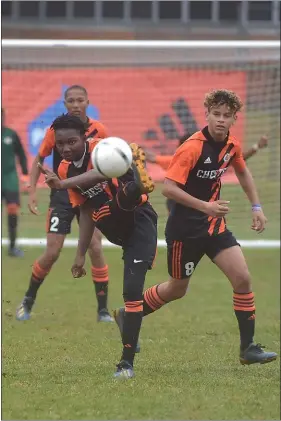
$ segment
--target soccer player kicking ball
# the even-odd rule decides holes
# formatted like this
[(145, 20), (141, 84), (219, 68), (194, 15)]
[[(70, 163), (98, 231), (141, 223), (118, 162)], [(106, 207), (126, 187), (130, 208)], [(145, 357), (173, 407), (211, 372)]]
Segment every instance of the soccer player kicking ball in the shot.
[[(16, 316), (17, 320), (22, 321), (28, 320), (37, 296), (38, 291), (44, 280), (51, 270), (54, 264), (58, 260), (66, 235), (70, 233), (73, 219), (79, 219), (79, 208), (73, 208), (70, 203), (67, 191), (65, 191), (55, 189), (51, 189), (49, 210), (47, 220), (47, 245), (43, 254), (34, 262), (29, 285), (22, 302), (16, 310)], [(88, 250), (92, 265), (92, 277), (98, 305), (97, 312), (97, 320), (103, 322), (112, 322), (113, 320), (109, 313), (107, 308), (108, 288), (108, 270), (102, 250), (101, 242), (102, 236), (100, 232), (96, 230)], [(108, 137), (105, 128), (100, 122), (87, 117), (86, 111), (89, 103), (87, 91), (84, 87), (77, 85), (72, 85), (66, 91), (64, 104), (69, 114), (79, 117), (87, 127), (86, 135), (88, 139), (97, 137), (102, 138)], [(30, 178), (29, 199), (29, 208), (32, 214), (38, 215), (36, 192), (36, 186), (40, 175), (40, 171), (37, 165), (38, 163), (42, 164), (45, 158), (53, 153), (53, 169), (56, 173), (62, 159), (56, 147), (54, 132), (51, 128), (49, 128), (40, 146), (39, 153), (35, 159), (32, 166)]]
[(78, 278), (85, 275), (84, 265), (85, 257), (95, 226), (99, 228), (109, 241), (122, 247), (124, 264), (123, 293), (125, 310), (122, 314), (122, 331), (123, 352), (114, 377), (129, 378), (134, 376), (133, 365), (143, 314), (143, 289), (147, 271), (151, 269), (156, 252), (157, 242), (157, 215), (148, 201), (147, 194), (153, 191), (154, 186), (144, 167), (142, 151), (135, 143), (131, 145), (135, 162), (130, 170), (123, 176), (117, 179), (107, 179), (92, 170), (91, 153), (96, 145), (98, 140), (86, 141), (84, 124), (76, 116), (63, 115), (54, 121), (52, 127), (55, 133), (56, 146), (63, 157), (68, 159), (61, 162), (58, 172), (60, 179), (52, 172), (44, 170), (47, 184), (52, 188), (63, 189), (67, 188), (72, 206), (80, 206), (79, 239), (75, 261), (72, 270), (73, 276)]
[[(180, 298), (185, 295), (191, 276), (202, 257), (206, 254), (228, 278), (233, 288), (233, 306), (240, 332), (240, 364), (267, 363), (277, 359), (277, 354), (273, 352), (265, 352), (259, 344), (254, 344), (255, 318), (255, 303), (249, 271), (243, 253), (233, 234), (227, 229), (225, 218), (229, 211), (229, 201), (220, 200), (221, 177), (230, 165), (234, 167), (237, 177), (251, 204), (252, 210), (252, 229), (260, 234), (265, 228), (266, 221), (252, 176), (244, 161), (239, 143), (228, 131), (237, 119), (237, 113), (242, 109), (242, 102), (235, 93), (227, 90), (216, 90), (207, 94), (205, 99), (206, 117), (209, 124), (202, 130), (192, 135), (189, 140), (177, 149), (167, 172), (163, 192), (164, 196), (176, 202), (169, 216), (166, 227), (166, 235), (170, 281), (150, 287), (144, 294), (143, 312), (144, 316), (157, 310), (167, 303)], [(117, 316), (120, 310), (116, 310)]]

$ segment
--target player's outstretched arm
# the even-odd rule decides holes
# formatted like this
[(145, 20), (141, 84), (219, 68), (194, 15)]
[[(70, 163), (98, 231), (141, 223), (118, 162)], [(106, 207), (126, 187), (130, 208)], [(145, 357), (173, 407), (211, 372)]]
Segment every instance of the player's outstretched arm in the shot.
[(73, 266), (72, 266), (71, 270), (74, 278), (79, 278), (85, 276), (86, 272), (84, 268), (85, 260), (85, 256), (90, 245), (91, 240), (95, 229), (95, 224), (92, 218), (92, 214), (93, 210), (88, 202), (86, 202), (80, 206), (79, 231), (79, 237), (77, 250), (76, 255)]
[(172, 180), (166, 178), (164, 182), (164, 186), (162, 192), (164, 196), (184, 206), (196, 209), (210, 216), (215, 217), (222, 217), (226, 215), (229, 211), (228, 205), (229, 201), (220, 200), (212, 202), (206, 202), (196, 198), (179, 188), (176, 182)]
[(40, 163), (36, 163), (39, 170), (45, 177), (45, 181), (51, 189), (52, 188), (60, 190), (69, 189), (86, 189), (92, 187), (100, 182), (105, 181), (107, 178), (101, 175), (94, 170), (91, 170), (87, 172), (77, 176), (65, 179), (61, 179), (53, 172), (43, 167)]
[(268, 138), (266, 135), (262, 135), (258, 143), (254, 144), (251, 148), (250, 147), (247, 151), (243, 152), (243, 159), (246, 160), (253, 156), (257, 153), (259, 149), (262, 149), (268, 146)]
[(265, 225), (267, 220), (262, 210), (260, 203), (260, 201), (256, 187), (256, 186), (251, 173), (249, 169), (245, 166), (243, 170), (235, 169), (236, 175), (238, 179), (240, 184), (247, 196), (252, 206), (252, 229), (260, 233), (265, 229)]
[(80, 175), (63, 180), (61, 180), (61, 185), (60, 189), (71, 189), (75, 188), (86, 189), (92, 187), (97, 184), (103, 181), (108, 180), (108, 178), (100, 174), (95, 170), (90, 170)]

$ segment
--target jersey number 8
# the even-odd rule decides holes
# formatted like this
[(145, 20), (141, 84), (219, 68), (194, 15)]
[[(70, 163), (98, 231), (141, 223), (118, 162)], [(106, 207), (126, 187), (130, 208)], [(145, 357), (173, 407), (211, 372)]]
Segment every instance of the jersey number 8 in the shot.
[(194, 262), (189, 262), (185, 264), (186, 275), (188, 276), (192, 276), (191, 275), (193, 272), (195, 268), (194, 266)]

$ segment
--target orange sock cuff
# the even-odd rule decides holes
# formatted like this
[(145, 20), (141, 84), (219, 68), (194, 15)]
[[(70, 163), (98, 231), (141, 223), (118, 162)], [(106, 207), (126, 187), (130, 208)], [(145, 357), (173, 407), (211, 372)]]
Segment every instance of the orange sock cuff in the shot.
[(234, 310), (243, 311), (255, 311), (255, 305), (254, 294), (253, 292), (245, 293), (238, 293), (234, 292), (233, 295), (233, 304)]
[(146, 302), (154, 311), (158, 309), (167, 303), (163, 300), (162, 300), (157, 291), (159, 285), (156, 285), (152, 287), (147, 289), (144, 293), (144, 298)]
[(37, 261), (35, 261), (32, 268), (32, 275), (39, 280), (44, 280), (44, 279), (47, 275), (50, 272), (42, 268), (41, 267)]
[(139, 300), (141, 301), (129, 301), (125, 302), (125, 312), (142, 312), (143, 310), (143, 300)]
[(97, 268), (93, 266), (92, 267), (91, 269), (93, 282), (108, 282), (109, 277), (108, 270), (108, 265), (105, 265), (105, 266), (101, 268)]

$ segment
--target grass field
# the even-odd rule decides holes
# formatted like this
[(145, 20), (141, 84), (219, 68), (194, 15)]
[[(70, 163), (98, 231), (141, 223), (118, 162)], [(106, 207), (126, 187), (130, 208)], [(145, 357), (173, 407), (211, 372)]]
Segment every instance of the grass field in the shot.
[[(95, 299), (89, 276), (81, 280), (72, 279), (68, 270), (75, 250), (64, 249), (60, 260), (47, 279), (39, 294), (33, 317), (29, 322), (20, 323), (14, 320), (14, 311), (25, 290), (29, 276), (31, 263), (38, 256), (38, 250), (29, 249), (24, 260), (3, 258), (3, 293), (2, 297), (3, 327), (2, 369), (3, 373), (2, 405), (3, 419), (108, 419), (211, 419), (215, 420), (252, 419), (259, 420), (280, 419), (279, 400), (280, 375), (279, 361), (263, 366), (243, 367), (238, 363), (238, 333), (235, 318), (232, 311), (232, 296), (231, 289), (224, 277), (206, 258), (198, 268), (187, 296), (145, 319), (141, 336), (142, 351), (136, 359), (136, 378), (126, 383), (115, 382), (111, 377), (121, 350), (118, 330), (115, 325), (101, 325), (96, 322)], [(276, 352), (279, 348), (279, 251), (245, 251), (254, 278), (257, 306), (257, 339)], [(119, 251), (106, 249), (106, 253), (111, 275), (109, 308), (113, 309), (122, 304), (122, 268)], [(155, 270), (148, 274), (147, 286), (166, 279), (165, 251), (160, 249)]]
[[(40, 290), (32, 319), (28, 322), (20, 323), (14, 319), (15, 308), (22, 298), (29, 280), (32, 263), (42, 250), (30, 247), (25, 250), (24, 260), (9, 259), (4, 248), (2, 262), (2, 358), (2, 419), (99, 420), (127, 419), (219, 420), (251, 419), (258, 420), (280, 419), (280, 370), (279, 361), (263, 366), (244, 367), (239, 364), (238, 357), (239, 342), (237, 324), (232, 308), (232, 291), (226, 279), (208, 259), (204, 259), (197, 269), (186, 297), (165, 307), (158, 312), (145, 318), (141, 335), (142, 352), (136, 358), (136, 378), (128, 382), (116, 382), (111, 378), (121, 352), (119, 332), (115, 325), (101, 325), (96, 322), (96, 304), (90, 275), (80, 280), (71, 279), (70, 268), (75, 249), (64, 249), (58, 262)], [(279, 281), (280, 277), (279, 260), (279, 250), (245, 250), (254, 281), (257, 309), (257, 326), (256, 339), (270, 349), (278, 352), (280, 345)], [(229, 225), (238, 237), (245, 239), (258, 238), (250, 230), (249, 209), (245, 202), (237, 199), (243, 197), (236, 186), (229, 186), (224, 189), (235, 207), (229, 218)], [(105, 253), (110, 269), (109, 309), (122, 305), (122, 266), (119, 249), (106, 249)], [(48, 204), (47, 191), (41, 191), (40, 196), (41, 217), (28, 215), (25, 196), (23, 201), (20, 236), (35, 237), (44, 237), (45, 213)], [(276, 186), (272, 184), (263, 187), (270, 200), (265, 204), (269, 221), (268, 228), (262, 238), (279, 239), (279, 217)], [(160, 249), (158, 255), (155, 269), (149, 273), (146, 286), (163, 281), (167, 278), (165, 249)], [(166, 211), (158, 188), (152, 199), (159, 214), (159, 237), (163, 238)], [(73, 236), (78, 234), (74, 223)]]

